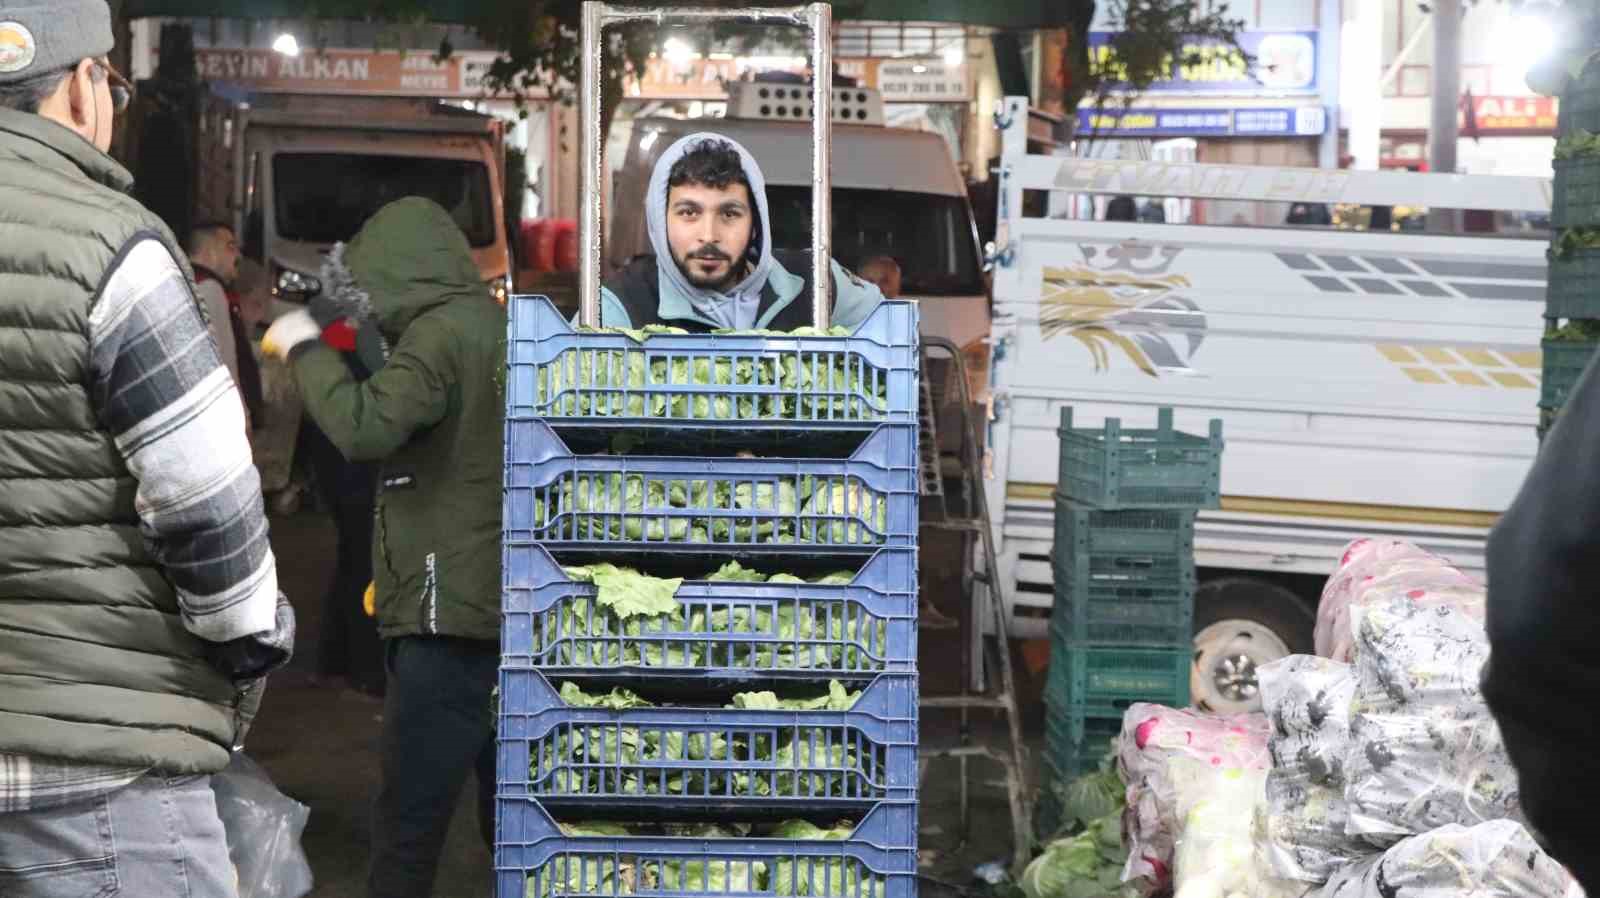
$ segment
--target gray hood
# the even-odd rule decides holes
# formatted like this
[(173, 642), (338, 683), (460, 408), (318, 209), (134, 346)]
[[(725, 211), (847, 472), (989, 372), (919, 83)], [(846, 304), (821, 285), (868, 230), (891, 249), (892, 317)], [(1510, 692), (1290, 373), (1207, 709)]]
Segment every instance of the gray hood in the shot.
[[(755, 326), (761, 293), (775, 264), (771, 249), (768, 204), (761, 169), (748, 151), (735, 141), (712, 132), (698, 132), (673, 143), (656, 162), (647, 193), (647, 220), (650, 239), (656, 255), (663, 296), (670, 291), (685, 298), (699, 316), (719, 327), (735, 329), (750, 329)], [(672, 166), (693, 147), (706, 140), (715, 140), (732, 146), (741, 158), (757, 215), (753, 246), (759, 254), (747, 278), (727, 291), (723, 292), (693, 286), (681, 271), (672, 255), (666, 229), (667, 186)]]

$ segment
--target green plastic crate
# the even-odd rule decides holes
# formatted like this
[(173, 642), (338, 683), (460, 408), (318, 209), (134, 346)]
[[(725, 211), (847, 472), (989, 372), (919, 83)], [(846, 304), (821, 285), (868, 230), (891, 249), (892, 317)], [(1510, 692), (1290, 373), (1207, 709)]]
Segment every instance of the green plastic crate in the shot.
[(1220, 508), (1220, 466), (1223, 444), (1221, 419), (1212, 419), (1209, 436), (1201, 437), (1173, 430), (1171, 408), (1159, 408), (1156, 429), (1123, 429), (1119, 418), (1108, 418), (1102, 430), (1072, 428), (1072, 407), (1061, 409), (1058, 491), (1063, 497), (1101, 509)]
[(1581, 129), (1593, 133), (1600, 133), (1600, 66), (1589, 66), (1584, 73), (1574, 80), (1560, 98), (1558, 117), (1559, 130), (1562, 135), (1571, 134)]
[(1055, 595), (1051, 624), (1069, 642), (1120, 646), (1171, 648), (1191, 643), (1196, 576), (1193, 558), (1194, 512), (1176, 510), (1097, 511), (1058, 497), (1056, 504), (1056, 534), (1052, 552)]
[(1560, 409), (1600, 344), (1600, 342), (1585, 342), (1544, 340), (1542, 344), (1542, 360), (1543, 370), (1541, 387), (1540, 406), (1552, 410)]
[(1174, 707), (1188, 707), (1193, 654), (1192, 643), (1165, 649), (1128, 649), (1076, 644), (1063, 638), (1059, 631), (1052, 627), (1052, 652), (1045, 690), (1046, 705), (1051, 711), (1078, 708), (1088, 714), (1108, 717), (1119, 716), (1132, 704), (1147, 702)]
[(1600, 227), (1600, 159), (1590, 158), (1555, 160), (1551, 221), (1553, 228)]
[(1556, 258), (1552, 252), (1549, 262), (1547, 281), (1547, 296), (1545, 317), (1558, 320), (1577, 319), (1600, 319), (1600, 248), (1575, 250), (1568, 258)]
[(1111, 741), (1119, 737), (1122, 726), (1122, 714), (1105, 715), (1091, 712), (1083, 708), (1066, 707), (1049, 709), (1046, 718), (1045, 750), (1046, 780), (1068, 782), (1080, 776), (1095, 771), (1111, 746)]

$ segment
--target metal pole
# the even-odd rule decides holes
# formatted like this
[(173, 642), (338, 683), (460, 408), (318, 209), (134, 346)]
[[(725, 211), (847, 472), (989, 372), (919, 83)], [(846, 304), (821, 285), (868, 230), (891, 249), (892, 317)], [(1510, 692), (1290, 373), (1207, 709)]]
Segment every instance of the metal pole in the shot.
[(812, 61), (817, 73), (814, 94), (813, 202), (815, 306), (814, 324), (825, 328), (830, 320), (827, 288), (831, 280), (831, 174), (827, 164), (831, 133), (832, 97), (831, 6), (825, 3), (788, 7), (748, 7), (733, 9), (671, 7), (616, 6), (593, 0), (584, 0), (582, 14), (582, 82), (579, 86), (581, 113), (580, 156), (583, 189), (579, 219), (580, 261), (579, 325), (598, 326), (602, 263), (602, 176), (604, 160), (604, 140), (601, 131), (601, 78), (604, 55), (603, 29), (606, 25), (645, 22), (661, 25), (730, 21), (769, 22), (807, 27), (813, 34)]
[[(1434, 42), (1431, 75), (1431, 112), (1429, 138), (1429, 171), (1443, 174), (1456, 173), (1459, 130), (1459, 116), (1462, 0), (1436, 0), (1433, 9)], [(1428, 216), (1428, 230), (1437, 233), (1457, 233), (1459, 216), (1457, 209), (1430, 209)]]
[(808, 10), (808, 25), (811, 31), (811, 50), (814, 85), (812, 176), (813, 270), (813, 326), (821, 330), (830, 327), (831, 247), (831, 179), (830, 154), (833, 102), (831, 4), (812, 3)]
[(1431, 76), (1431, 110), (1429, 160), (1430, 171), (1438, 173), (1452, 173), (1456, 171), (1460, 88), (1461, 18), (1461, 0), (1435, 0), (1433, 8), (1434, 43)]
[(581, 109), (580, 155), (582, 170), (582, 193), (580, 200), (579, 239), (584, 253), (580, 261), (579, 324), (589, 328), (600, 324), (600, 295), (602, 262), (601, 239), (602, 204), (601, 187), (604, 143), (601, 133), (601, 81), (604, 47), (603, 30), (606, 4), (590, 0), (583, 3), (581, 34), (582, 48), (582, 82), (579, 88)]

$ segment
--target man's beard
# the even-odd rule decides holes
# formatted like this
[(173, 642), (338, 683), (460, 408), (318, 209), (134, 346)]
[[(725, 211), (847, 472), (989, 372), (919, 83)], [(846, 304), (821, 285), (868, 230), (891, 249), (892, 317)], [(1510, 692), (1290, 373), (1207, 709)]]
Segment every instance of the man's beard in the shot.
[[(677, 267), (691, 285), (697, 288), (721, 292), (736, 285), (745, 275), (746, 266), (715, 247), (704, 247), (677, 260)], [(697, 259), (714, 260), (729, 263), (725, 275), (714, 278), (706, 278), (695, 273), (690, 264)]]

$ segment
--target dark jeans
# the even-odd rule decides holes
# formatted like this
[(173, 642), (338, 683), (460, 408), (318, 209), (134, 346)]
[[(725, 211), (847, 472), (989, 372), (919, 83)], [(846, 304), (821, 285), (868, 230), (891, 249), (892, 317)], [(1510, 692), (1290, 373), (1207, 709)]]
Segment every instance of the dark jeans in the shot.
[(495, 742), (491, 695), (498, 676), (499, 647), (495, 642), (442, 637), (403, 637), (385, 642), (388, 681), (382, 733), (382, 783), (375, 805), (369, 898), (429, 898), (447, 830), (469, 772), (477, 773), (479, 830), (492, 849), (494, 830)]
[(332, 513), (337, 533), (336, 569), (323, 601), (322, 625), (317, 644), (316, 672), (325, 676), (348, 676), (355, 685), (375, 692), (384, 689), (382, 648), (375, 621), (364, 614), (362, 597), (373, 576), (372, 551), (377, 470), (373, 464), (350, 464), (314, 425), (307, 425), (306, 445), (315, 473), (320, 502)]

